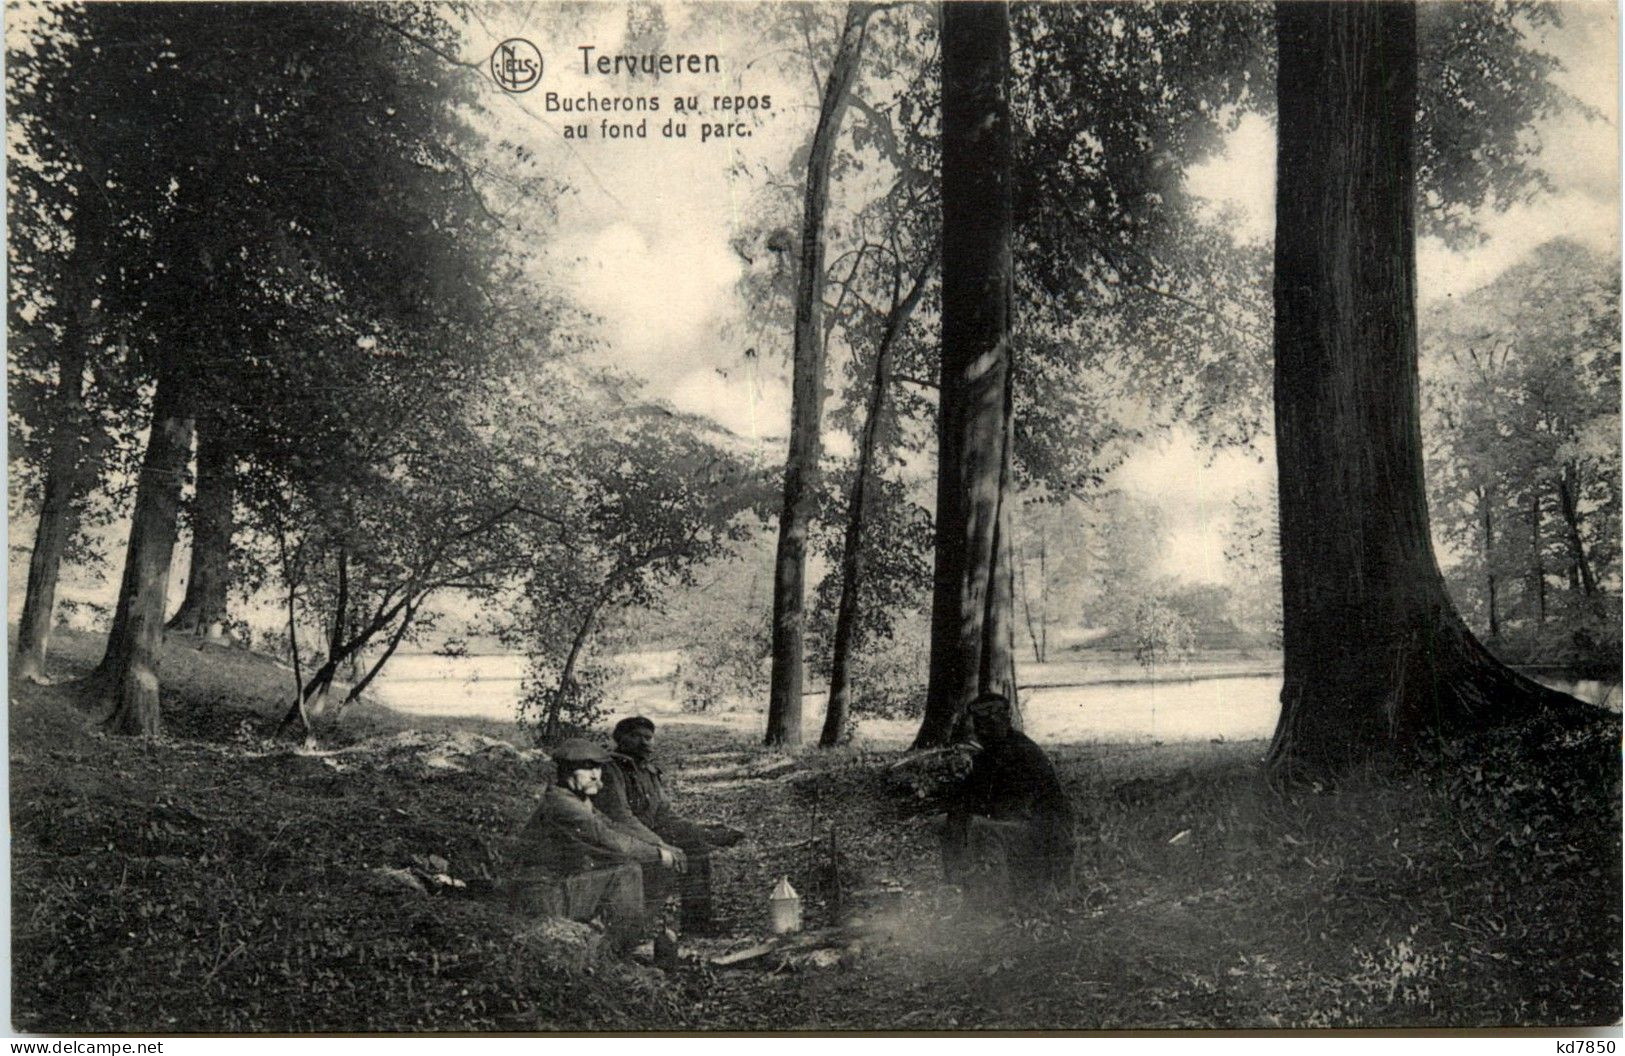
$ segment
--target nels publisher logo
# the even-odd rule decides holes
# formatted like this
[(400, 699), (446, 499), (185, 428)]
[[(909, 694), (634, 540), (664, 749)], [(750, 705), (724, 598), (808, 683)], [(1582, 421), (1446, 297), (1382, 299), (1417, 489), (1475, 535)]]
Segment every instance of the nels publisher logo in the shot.
[(497, 84), (507, 92), (518, 93), (529, 91), (539, 83), (543, 70), (543, 59), (538, 49), (530, 42), (522, 38), (510, 38), (497, 46), (490, 59), (490, 71)]

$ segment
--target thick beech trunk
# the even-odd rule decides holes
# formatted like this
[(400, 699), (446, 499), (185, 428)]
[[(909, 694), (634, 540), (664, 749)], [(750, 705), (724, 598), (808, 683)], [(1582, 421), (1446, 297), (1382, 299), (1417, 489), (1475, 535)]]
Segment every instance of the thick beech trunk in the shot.
[(1539, 705), (1572, 706), (1575, 702), (1526, 680), (1494, 660), (1464, 625), (1447, 595), (1431, 545), (1423, 479), (1417, 369), (1414, 232), (1416, 75), (1416, 10), (1413, 3), (1279, 2), (1279, 111), (1275, 280), (1275, 413), (1280, 495), (1284, 669), (1281, 715), (1269, 753), (1269, 769), (1278, 778), (1327, 776), (1363, 759), (1415, 745), (1428, 735), (1474, 726)]
[(54, 406), (55, 416), (38, 524), (29, 566), (25, 598), (18, 631), (16, 663), (18, 675), (31, 680), (41, 680), (54, 622), (56, 595), (65, 547), (72, 533), (82, 489), (82, 457), (87, 419), (84, 404), (83, 376), (86, 359), (84, 328), (72, 325), (63, 336)]
[(943, 297), (935, 567), (929, 681), (925, 715), (913, 746), (930, 748), (949, 741), (965, 705), (981, 691), (1001, 691), (1015, 699), (1009, 512), (1005, 507), (1012, 433), (1010, 332), (1012, 287), (1011, 130), (1008, 99), (1009, 13), (1004, 3), (959, 2), (944, 5), (942, 21), (943, 103)]
[(186, 592), (179, 609), (171, 619), (167, 629), (217, 640), (224, 636), (230, 580), (230, 553), (233, 522), (235, 455), (229, 439), (220, 423), (205, 418), (197, 424), (197, 479), (192, 518), (192, 547)]
[(822, 322), (825, 247), (823, 234), (831, 160), (850, 89), (859, 67), (871, 6), (855, 2), (848, 6), (842, 35), (825, 84), (819, 117), (810, 148), (799, 256), (793, 340), (792, 416), (775, 569), (769, 710), (765, 742), (770, 745), (795, 746), (801, 743), (805, 574), (805, 552), (821, 454), (821, 424), (824, 389), (824, 330)]
[(159, 670), (168, 582), (177, 530), (181, 491), (190, 454), (193, 424), (184, 412), (175, 378), (160, 378), (155, 396), (151, 432), (139, 477), (121, 587), (104, 657), (85, 683), (86, 698), (104, 728), (113, 733), (153, 735), (160, 731)]

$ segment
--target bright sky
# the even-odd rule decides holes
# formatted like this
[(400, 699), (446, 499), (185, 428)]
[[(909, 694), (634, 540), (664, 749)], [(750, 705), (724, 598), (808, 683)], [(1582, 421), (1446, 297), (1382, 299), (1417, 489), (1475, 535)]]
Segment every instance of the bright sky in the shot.
[[(548, 258), (565, 273), (578, 300), (600, 318), (600, 335), (613, 362), (651, 382), (651, 393), (681, 410), (704, 414), (775, 453), (787, 428), (789, 402), (785, 364), (768, 355), (747, 363), (741, 351), (754, 342), (736, 291), (743, 263), (729, 245), (767, 168), (782, 173), (791, 154), (809, 139), (817, 102), (811, 77), (780, 78), (764, 36), (761, 9), (748, 3), (709, 9), (673, 2), (661, 7), (667, 27), (662, 51), (719, 54), (722, 73), (664, 75), (658, 84), (582, 73), (579, 46), (594, 45), (602, 55), (619, 51), (626, 34), (627, 8), (619, 3), (564, 9), (540, 2), (484, 8), (488, 39), (472, 46), (481, 61), (504, 36), (532, 39), (547, 60), (542, 83), (526, 95), (503, 97), (493, 90), (492, 113), (507, 135), (555, 158), (577, 192), (562, 203)], [(1423, 300), (1476, 289), (1544, 240), (1563, 234), (1615, 251), (1619, 243), (1618, 64), (1616, 14), (1611, 2), (1565, 2), (1566, 25), (1541, 41), (1567, 65), (1561, 85), (1605, 117), (1592, 122), (1572, 113), (1538, 130), (1557, 193), (1482, 220), (1486, 242), (1463, 253), (1426, 239), (1417, 248)], [(1274, 486), (1272, 451), (1207, 457), (1186, 431), (1180, 431), (1130, 458), (1112, 482), (1161, 506), (1172, 536), (1162, 571), (1195, 580), (1223, 579), (1223, 534), (1233, 498)], [(1273, 211), (1274, 126), (1262, 117), (1248, 117), (1227, 143), (1224, 154), (1188, 176), (1196, 193), (1243, 210), (1239, 237), (1268, 239)], [(673, 94), (772, 94), (774, 111), (750, 122), (752, 136), (709, 143), (659, 138)], [(566, 96), (659, 93), (667, 109), (650, 117), (649, 140), (611, 141), (599, 138), (601, 114), (587, 115), (592, 139), (575, 144), (560, 137), (569, 115), (545, 112), (546, 91)]]
[[(620, 3), (565, 10), (544, 2), (486, 8), (484, 20), (490, 38), (472, 49), (482, 61), (503, 37), (522, 36), (534, 42), (546, 60), (543, 81), (528, 93), (504, 98), (493, 90), (490, 108), (505, 134), (553, 157), (576, 193), (560, 203), (556, 237), (546, 252), (554, 274), (565, 274), (578, 303), (597, 316), (606, 355), (625, 370), (650, 380), (652, 394), (685, 411), (707, 415), (745, 438), (783, 437), (790, 410), (782, 363), (748, 363), (742, 353), (750, 344), (736, 288), (745, 265), (729, 244), (734, 233), (749, 222), (750, 201), (764, 164), (781, 173), (790, 155), (809, 138), (817, 104), (807, 77), (788, 85), (777, 73), (756, 4), (729, 4), (720, 9), (677, 3), (660, 6), (667, 26), (662, 53), (716, 53), (722, 73), (662, 75), (658, 80), (582, 73), (582, 45), (613, 57), (625, 44), (628, 8)], [(741, 118), (721, 114), (722, 121), (743, 120), (751, 136), (699, 142), (701, 118), (691, 119), (686, 140), (660, 136), (677, 95), (702, 97), (702, 112), (710, 112), (713, 95), (770, 95), (774, 109)], [(562, 98), (659, 95), (659, 113), (548, 113), (547, 92)], [(605, 117), (616, 123), (648, 121), (647, 139), (610, 139), (600, 136)], [(589, 124), (585, 142), (562, 139), (565, 124)]]

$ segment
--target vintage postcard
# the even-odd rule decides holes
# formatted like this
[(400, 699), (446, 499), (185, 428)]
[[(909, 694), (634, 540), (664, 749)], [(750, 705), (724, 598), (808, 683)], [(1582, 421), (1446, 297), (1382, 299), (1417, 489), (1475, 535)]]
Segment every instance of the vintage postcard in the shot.
[(1500, 2), (353, 2), (9, 3), (5, 9), (9, 532), (10, 1030), (35, 1038), (381, 1034), (1572, 1030), (1617, 1026), (1621, 1016), (1621, 569), (1619, 49), (1615, 4)]

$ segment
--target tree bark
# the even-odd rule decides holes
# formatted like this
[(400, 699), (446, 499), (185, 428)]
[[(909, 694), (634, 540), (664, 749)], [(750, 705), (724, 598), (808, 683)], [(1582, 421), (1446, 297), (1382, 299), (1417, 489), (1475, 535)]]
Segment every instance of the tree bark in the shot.
[(41, 680), (54, 624), (56, 594), (67, 541), (72, 534), (82, 490), (82, 460), (87, 417), (84, 405), (83, 375), (87, 357), (85, 328), (74, 323), (64, 335), (58, 367), (59, 373), (54, 401), (56, 413), (34, 546), (31, 553), (24, 604), (19, 624), (16, 663), (19, 676), (34, 681)]
[(593, 602), (574, 636), (566, 661), (563, 666), (554, 699), (550, 702), (542, 739), (548, 743), (556, 743), (561, 732), (561, 713), (565, 695), (573, 684), (575, 667), (583, 647), (590, 634), (601, 608), (607, 599), (607, 594), (601, 596)]
[(1415, 195), (1416, 11), (1414, 3), (1280, 2), (1276, 7), (1279, 50), (1277, 202), (1275, 266), (1275, 415), (1280, 497), (1284, 670), (1281, 714), (1267, 761), (1277, 779), (1325, 778), (1361, 760), (1417, 746), (1425, 737), (1485, 723), (1536, 705), (1569, 708), (1577, 703), (1525, 679), (1494, 660), (1464, 625), (1446, 592), (1430, 542), (1422, 463), (1416, 344), (1414, 200)]
[(841, 561), (842, 580), (833, 645), (828, 703), (819, 747), (836, 747), (846, 735), (850, 713), (850, 660), (858, 610), (862, 568), (862, 544), (868, 485), (896, 340), (921, 299), (932, 264), (920, 270), (907, 294), (891, 306), (876, 354), (875, 372), (860, 433), (858, 458), (848, 504), (848, 516)]
[(186, 592), (180, 607), (170, 621), (167, 629), (219, 641), (224, 636), (230, 580), (230, 554), (233, 519), (235, 472), (235, 452), (222, 424), (207, 418), (197, 424), (197, 480), (192, 519), (192, 547)]
[(1541, 498), (1539, 490), (1535, 489), (1531, 493), (1530, 521), (1531, 535), (1531, 593), (1535, 601), (1536, 627), (1542, 626), (1546, 619), (1546, 571), (1544, 565), (1541, 534), (1542, 524)]
[(359, 699), (392, 657), (408, 631), (415, 617), (416, 606), (410, 605), (406, 608), (401, 622), (386, 644), (385, 649), (364, 675), (356, 679), (341, 705), (341, 708)]
[(332, 651), (299, 692), (278, 725), (279, 734), (291, 727), (294, 722), (303, 716), (307, 701), (319, 693), (324, 693), (331, 687), (340, 665), (362, 650), (373, 637), (406, 609), (414, 611), (422, 603), (425, 592), (412, 601), (413, 591), (409, 589), (403, 596), (374, 612), (365, 624), (355, 629), (351, 635), (336, 651)]
[(1014, 624), (1011, 602), (1009, 511), (1005, 507), (1012, 427), (1010, 330), (1012, 286), (1011, 127), (1009, 109), (1009, 12), (1005, 3), (960, 2), (944, 5), (942, 20), (943, 106), (943, 262), (942, 363), (939, 393), (936, 545), (929, 681), (925, 714), (913, 747), (929, 749), (949, 741), (965, 706), (981, 691), (1014, 692)]
[(160, 377), (154, 400), (152, 427), (139, 478), (123, 575), (114, 618), (103, 659), (85, 683), (86, 700), (97, 713), (102, 727), (112, 733), (156, 735), (161, 726), (159, 667), (168, 582), (177, 532), (181, 490), (190, 454), (193, 425), (185, 413), (175, 378)]
[(1500, 636), (1497, 590), (1497, 578), (1494, 571), (1494, 545), (1493, 520), (1488, 489), (1480, 489), (1478, 495), (1481, 507), (1484, 542), (1484, 555), (1486, 574), (1489, 637), (1493, 641), (1498, 640)]
[(824, 349), (822, 317), (825, 251), (823, 229), (831, 161), (842, 118), (858, 68), (872, 6), (854, 2), (848, 6), (842, 34), (824, 89), (819, 118), (810, 147), (799, 258), (793, 341), (792, 417), (775, 567), (769, 710), (765, 740), (768, 745), (795, 746), (801, 743), (805, 573), (805, 552), (821, 454)]
[(1564, 465), (1561, 476), (1556, 481), (1559, 506), (1564, 522), (1565, 540), (1569, 550), (1571, 565), (1571, 585), (1580, 589), (1587, 598), (1596, 593), (1597, 587), (1595, 576), (1586, 553), (1580, 526), (1581, 516), (1578, 506), (1578, 470), (1570, 463)]

